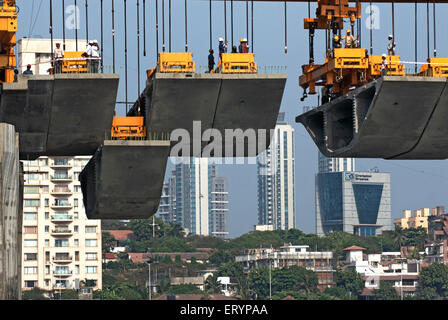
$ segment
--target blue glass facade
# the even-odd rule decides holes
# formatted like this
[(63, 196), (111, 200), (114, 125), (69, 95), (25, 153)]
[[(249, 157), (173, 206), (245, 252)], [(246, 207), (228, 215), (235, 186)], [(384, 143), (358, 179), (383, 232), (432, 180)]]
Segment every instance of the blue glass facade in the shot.
[(383, 190), (383, 184), (358, 184), (354, 183), (352, 184), (356, 206), (358, 214), (359, 222), (361, 224), (376, 224), (380, 204)]

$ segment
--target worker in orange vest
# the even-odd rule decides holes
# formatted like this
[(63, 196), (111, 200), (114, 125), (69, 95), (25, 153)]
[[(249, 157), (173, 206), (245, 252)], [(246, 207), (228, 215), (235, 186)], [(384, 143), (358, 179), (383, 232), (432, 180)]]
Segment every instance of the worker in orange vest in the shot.
[(241, 40), (240, 38), (240, 42), (239, 51), (241, 53), (248, 53), (249, 51), (249, 47), (247, 43), (247, 39), (246, 38), (242, 38)]

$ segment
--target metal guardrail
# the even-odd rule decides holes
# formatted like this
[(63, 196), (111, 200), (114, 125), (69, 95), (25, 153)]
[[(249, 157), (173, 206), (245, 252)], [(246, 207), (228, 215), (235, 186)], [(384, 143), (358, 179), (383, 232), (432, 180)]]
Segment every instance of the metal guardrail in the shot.
[[(262, 66), (258, 65), (257, 68), (258, 69), (257, 74), (282, 74), (287, 73), (287, 66), (273, 66), (275, 65), (269, 66)], [(199, 66), (197, 74), (198, 73), (209, 73), (209, 69), (208, 66), (207, 66), (201, 65), (203, 66)]]

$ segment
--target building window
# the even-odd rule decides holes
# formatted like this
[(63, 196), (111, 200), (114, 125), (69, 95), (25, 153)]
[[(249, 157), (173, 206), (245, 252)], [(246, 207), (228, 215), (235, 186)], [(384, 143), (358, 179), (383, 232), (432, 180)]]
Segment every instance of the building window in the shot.
[(78, 212), (74, 212), (74, 219), (78, 219)]
[(48, 158), (43, 158), (41, 159), (40, 160), (41, 164), (39, 165), (44, 166), (48, 166)]
[(28, 288), (34, 288), (35, 286), (36, 281), (25, 281), (25, 287)]
[(78, 207), (78, 199), (74, 199), (74, 206), (77, 207)]
[(39, 192), (39, 186), (24, 186), (24, 193), (29, 194), (38, 194)]
[(73, 270), (75, 270), (75, 274), (79, 274), (80, 269), (79, 271), (79, 265), (75, 265), (75, 269)]
[(50, 274), (50, 266), (46, 265), (48, 266), (45, 266), (45, 274)]
[(49, 193), (49, 187), (47, 186), (43, 186), (42, 189), (42, 193), (47, 194)]
[(48, 207), (49, 205), (49, 199), (45, 199), (45, 207)]
[(86, 247), (96, 247), (97, 245), (97, 240), (95, 239), (86, 239), (85, 242)]
[(77, 247), (79, 246), (79, 240), (78, 239), (74, 239), (74, 246)]
[(74, 232), (78, 232), (78, 226), (74, 226)]
[(24, 213), (24, 220), (36, 220), (37, 218), (37, 213)]
[(62, 239), (60, 240), (55, 240), (55, 247), (68, 247), (69, 245), (69, 243), (67, 239)]
[(49, 231), (49, 226), (45, 226), (45, 232), (48, 233)]
[(37, 240), (24, 240), (24, 247), (37, 247)]
[(86, 273), (89, 274), (93, 274), (97, 273), (97, 267), (95, 266), (86, 266)]
[(69, 270), (67, 266), (56, 266), (55, 271), (54, 273), (57, 274), (69, 274)]
[(86, 260), (95, 260), (96, 262), (97, 258), (97, 253), (86, 253)]
[(24, 274), (37, 274), (37, 267), (24, 267)]
[(49, 212), (45, 212), (45, 219), (48, 220), (49, 218)]
[(80, 193), (80, 186), (74, 186), (74, 192), (78, 193), (79, 191)]
[(38, 173), (28, 173), (24, 174), (24, 180), (39, 180), (40, 177)]
[(40, 205), (39, 199), (24, 199), (24, 207), (39, 207)]
[(96, 226), (86, 226), (85, 229), (85, 233), (96, 233)]
[(37, 226), (25, 226), (24, 229), (24, 233), (27, 234), (37, 234)]
[(49, 247), (50, 245), (50, 243), (49, 239), (45, 239), (45, 247)]
[(25, 255), (25, 261), (33, 261), (37, 260), (37, 253), (27, 253), (23, 254)]

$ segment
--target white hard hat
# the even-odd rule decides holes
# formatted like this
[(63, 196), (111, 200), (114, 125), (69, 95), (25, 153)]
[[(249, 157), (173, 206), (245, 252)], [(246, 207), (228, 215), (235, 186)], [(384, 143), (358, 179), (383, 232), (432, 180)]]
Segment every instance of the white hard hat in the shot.
[(390, 38), (393, 38), (393, 36), (391, 35), (387, 36)]
[(94, 42), (91, 40), (88, 41), (89, 44), (93, 44)]
[(92, 42), (95, 44), (96, 42), (98, 45), (98, 40), (93, 40)]
[(383, 52), (382, 57), (386, 58), (384, 57), (386, 57), (388, 56), (384, 53)]
[(223, 42), (224, 40), (221, 36), (219, 39), (219, 42)]
[(247, 42), (247, 38), (243, 38), (243, 42)]

